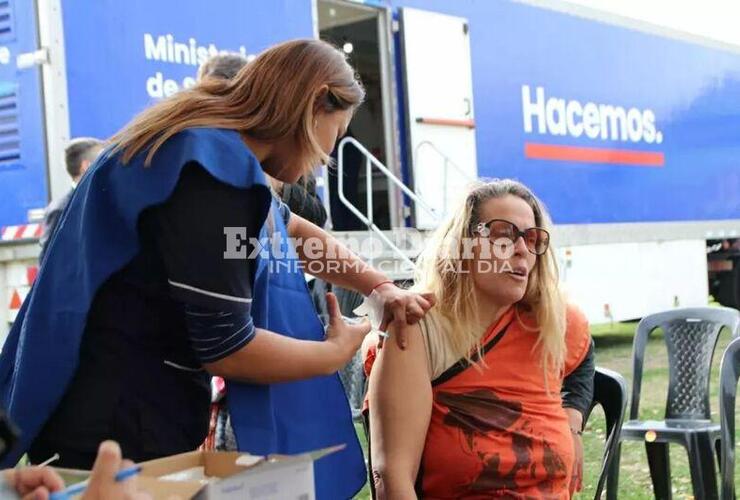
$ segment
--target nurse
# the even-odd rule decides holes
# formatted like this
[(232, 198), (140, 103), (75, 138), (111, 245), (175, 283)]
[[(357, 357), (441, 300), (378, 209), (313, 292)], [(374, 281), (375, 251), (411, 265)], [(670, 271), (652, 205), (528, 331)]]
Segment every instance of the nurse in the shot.
[[(125, 457), (140, 461), (196, 449), (208, 431), (210, 375), (222, 376), (229, 381), (229, 408), (239, 448), (254, 453), (295, 453), (342, 443), (348, 447), (316, 463), (316, 487), (319, 498), (349, 498), (362, 486), (366, 472), (346, 399), (335, 372), (353, 356), (370, 326), (344, 324), (333, 296), (327, 297), (333, 314), (326, 334), (312, 307), (299, 261), (317, 276), (342, 287), (376, 295), (385, 310), (385, 322), (415, 323), (432, 307), (432, 298), (398, 289), (383, 274), (366, 265), (325, 232), (290, 211), (271, 195), (265, 174), (291, 184), (315, 166), (329, 163), (329, 155), (364, 97), (364, 90), (341, 52), (319, 40), (295, 40), (268, 49), (231, 80), (208, 79), (145, 110), (111, 139), (110, 145), (80, 183), (55, 232), (34, 287), (23, 306), (0, 357), (0, 402), (23, 431), (20, 444), (4, 465), (14, 464), (25, 451), (36, 464), (59, 452), (61, 467), (90, 468), (101, 440), (118, 440)], [(289, 237), (314, 242), (308, 250), (290, 243)]]

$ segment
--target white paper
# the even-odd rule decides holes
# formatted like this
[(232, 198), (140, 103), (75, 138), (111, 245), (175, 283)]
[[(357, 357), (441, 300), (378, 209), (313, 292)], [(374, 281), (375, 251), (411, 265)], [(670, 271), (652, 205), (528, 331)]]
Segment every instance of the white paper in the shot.
[(353, 313), (361, 317), (366, 317), (369, 319), (372, 329), (378, 331), (383, 319), (384, 307), (379, 294), (374, 289), (369, 296), (365, 298), (362, 304), (353, 310)]
[(205, 474), (203, 465), (194, 467), (175, 472), (161, 477), (159, 479), (167, 481), (207, 481), (208, 479)]
[(262, 456), (257, 456), (249, 454), (243, 454), (238, 457), (236, 461), (236, 465), (250, 467), (264, 460), (266, 458)]

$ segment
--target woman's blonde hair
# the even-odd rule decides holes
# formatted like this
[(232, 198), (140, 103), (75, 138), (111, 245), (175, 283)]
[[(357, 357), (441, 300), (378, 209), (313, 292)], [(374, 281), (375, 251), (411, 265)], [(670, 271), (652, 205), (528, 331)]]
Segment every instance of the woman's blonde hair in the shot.
[(124, 128), (110, 139), (115, 151), (121, 151), (124, 164), (141, 151), (147, 151), (145, 164), (149, 164), (157, 149), (172, 136), (186, 128), (205, 127), (232, 129), (258, 140), (269, 142), (292, 140), (298, 157), (302, 159), (304, 173), (321, 164), (329, 163), (329, 159), (320, 146), (314, 133), (315, 114), (319, 110), (329, 112), (356, 108), (364, 100), (364, 90), (344, 54), (328, 43), (313, 38), (285, 42), (268, 49), (242, 68), (233, 79), (205, 78), (190, 89), (183, 90), (145, 110)]
[[(459, 358), (471, 361), (472, 353), (481, 348), (482, 333), (474, 284), (470, 269), (470, 257), (463, 253), (469, 248), (463, 242), (477, 237), (475, 229), (479, 221), (480, 210), (485, 201), (510, 195), (521, 198), (532, 208), (536, 226), (548, 229), (552, 226), (543, 203), (524, 184), (508, 179), (494, 179), (473, 184), (462, 202), (434, 233), (419, 258), (414, 288), (434, 293), (438, 303), (432, 311), (441, 324), (439, 329), (450, 352)], [(539, 330), (537, 345), (542, 347), (542, 364), (546, 374), (550, 368), (562, 369), (565, 355), (565, 303), (558, 286), (558, 270), (553, 248), (550, 246), (546, 252), (538, 257), (530, 274), (525, 295), (516, 306), (517, 318), (525, 328)], [(534, 317), (536, 324), (525, 324), (520, 312), (527, 312), (526, 316)]]

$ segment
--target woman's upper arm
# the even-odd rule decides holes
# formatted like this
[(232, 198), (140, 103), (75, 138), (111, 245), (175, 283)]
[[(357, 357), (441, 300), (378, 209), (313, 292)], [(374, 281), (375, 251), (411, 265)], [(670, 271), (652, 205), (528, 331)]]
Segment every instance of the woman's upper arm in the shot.
[[(432, 407), (432, 393), (426, 352), (419, 325), (406, 326), (408, 343), (405, 350), (401, 351), (395, 342), (386, 342), (378, 354), (370, 375), (369, 392), (370, 428), (373, 477), (394, 489), (398, 485), (413, 488), (423, 450)], [(399, 334), (395, 330), (390, 335)]]

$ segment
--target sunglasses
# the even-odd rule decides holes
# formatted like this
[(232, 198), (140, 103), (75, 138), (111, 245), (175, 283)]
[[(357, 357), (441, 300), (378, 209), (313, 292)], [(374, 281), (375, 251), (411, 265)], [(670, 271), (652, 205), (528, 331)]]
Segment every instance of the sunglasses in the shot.
[(521, 230), (514, 223), (501, 219), (494, 219), (487, 222), (477, 223), (476, 230), (480, 236), (486, 237), (493, 243), (502, 238), (509, 240), (513, 245), (519, 237), (522, 237), (526, 247), (530, 252), (536, 255), (541, 255), (545, 253), (549, 247), (550, 235), (544, 228), (533, 227)]

